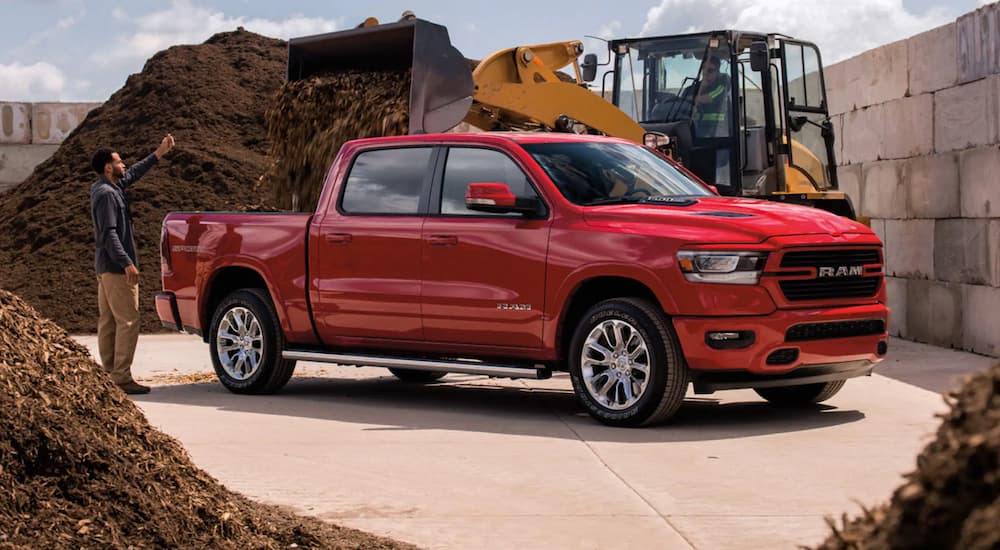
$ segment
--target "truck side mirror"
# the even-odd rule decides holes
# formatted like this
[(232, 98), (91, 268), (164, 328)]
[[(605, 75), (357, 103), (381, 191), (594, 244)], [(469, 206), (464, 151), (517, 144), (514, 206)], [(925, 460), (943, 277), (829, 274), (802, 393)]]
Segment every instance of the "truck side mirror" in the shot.
[(465, 203), (467, 208), (471, 210), (495, 213), (505, 213), (538, 214), (541, 209), (541, 201), (536, 198), (517, 197), (511, 192), (508, 185), (504, 183), (470, 183), (467, 188)]
[(586, 54), (581, 65), (582, 77), (585, 82), (591, 82), (595, 80), (597, 71), (598, 60), (596, 54)]
[(770, 54), (767, 43), (761, 41), (751, 43), (750, 48), (750, 61), (751, 69), (756, 72), (762, 72), (768, 70)]

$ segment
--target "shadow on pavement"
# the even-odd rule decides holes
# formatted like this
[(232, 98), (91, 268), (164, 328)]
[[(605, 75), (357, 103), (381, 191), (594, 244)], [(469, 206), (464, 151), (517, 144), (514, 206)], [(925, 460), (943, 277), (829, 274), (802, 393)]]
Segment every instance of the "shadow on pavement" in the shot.
[(458, 430), (612, 442), (661, 442), (708, 441), (819, 429), (858, 421), (865, 417), (862, 412), (819, 405), (803, 409), (785, 409), (774, 407), (764, 402), (721, 402), (716, 399), (688, 398), (672, 422), (666, 425), (640, 429), (613, 428), (601, 425), (584, 412), (570, 389), (505, 385), (484, 385), (481, 378), (453, 375), (436, 384), (416, 385), (403, 383), (390, 376), (378, 378), (346, 379), (295, 377), (279, 395), (249, 396), (231, 394), (216, 382), (156, 387), (150, 395), (137, 396), (136, 403), (168, 403), (259, 414), (289, 416), (368, 425), (364, 430)]

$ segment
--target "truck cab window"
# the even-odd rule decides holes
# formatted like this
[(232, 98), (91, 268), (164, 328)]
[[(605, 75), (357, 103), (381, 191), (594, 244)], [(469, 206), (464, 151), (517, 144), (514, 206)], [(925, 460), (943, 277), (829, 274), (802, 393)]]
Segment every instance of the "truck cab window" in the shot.
[(423, 190), (425, 175), (429, 169), (432, 149), (428, 147), (415, 147), (367, 151), (359, 154), (355, 160), (345, 184), (341, 204), (342, 210), (349, 214), (418, 214), (420, 210), (420, 200)]
[(502, 152), (479, 148), (450, 147), (448, 153), (445, 167), (441, 198), (441, 213), (449, 215), (502, 216), (521, 217), (518, 213), (500, 214), (488, 214), (467, 209), (465, 203), (466, 189), (470, 183), (505, 183), (516, 197), (531, 198), (537, 197), (537, 193), (530, 184), (525, 174), (512, 159)]

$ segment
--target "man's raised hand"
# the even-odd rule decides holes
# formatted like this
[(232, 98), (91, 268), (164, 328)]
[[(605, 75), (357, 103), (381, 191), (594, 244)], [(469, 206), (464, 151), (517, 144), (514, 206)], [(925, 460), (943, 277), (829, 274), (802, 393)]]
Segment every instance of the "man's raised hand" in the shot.
[(174, 147), (175, 143), (174, 139), (172, 135), (168, 133), (164, 137), (154, 153), (158, 159), (167, 153)]

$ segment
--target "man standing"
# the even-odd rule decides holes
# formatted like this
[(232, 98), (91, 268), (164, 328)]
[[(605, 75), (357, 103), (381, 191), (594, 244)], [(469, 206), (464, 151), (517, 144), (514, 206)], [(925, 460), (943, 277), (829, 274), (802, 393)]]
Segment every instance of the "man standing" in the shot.
[(95, 233), (95, 266), (97, 275), (99, 315), (98, 327), (99, 351), (102, 365), (119, 387), (128, 394), (146, 394), (151, 388), (136, 383), (132, 377), (131, 368), (139, 332), (138, 286), (139, 274), (134, 231), (126, 188), (140, 178), (165, 154), (174, 147), (174, 138), (168, 133), (153, 153), (126, 171), (125, 166), (118, 153), (106, 148), (97, 150), (92, 159), (92, 167), (100, 177), (91, 187), (91, 210)]

